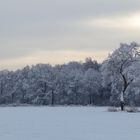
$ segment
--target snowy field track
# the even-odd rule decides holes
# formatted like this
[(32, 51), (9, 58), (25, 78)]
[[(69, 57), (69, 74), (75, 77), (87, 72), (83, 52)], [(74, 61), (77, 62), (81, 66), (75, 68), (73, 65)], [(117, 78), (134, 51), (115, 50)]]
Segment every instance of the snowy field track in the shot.
[(0, 140), (140, 140), (140, 113), (113, 112), (107, 112), (107, 108), (101, 107), (0, 107)]

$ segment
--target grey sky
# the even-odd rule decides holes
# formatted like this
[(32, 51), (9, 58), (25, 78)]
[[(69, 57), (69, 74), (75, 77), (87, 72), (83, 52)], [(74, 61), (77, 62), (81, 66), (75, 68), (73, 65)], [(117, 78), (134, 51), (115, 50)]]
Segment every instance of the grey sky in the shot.
[(137, 41), (139, 44), (140, 28), (140, 0), (73, 0), (0, 0), (0, 69), (8, 68), (10, 69), (14, 69), (22, 67), (27, 64), (46, 63), (50, 63), (54, 64), (67, 62), (71, 60), (84, 60), (84, 58), (90, 56), (99, 61), (101, 61), (107, 57), (108, 53), (118, 47), (120, 42), (126, 42)]

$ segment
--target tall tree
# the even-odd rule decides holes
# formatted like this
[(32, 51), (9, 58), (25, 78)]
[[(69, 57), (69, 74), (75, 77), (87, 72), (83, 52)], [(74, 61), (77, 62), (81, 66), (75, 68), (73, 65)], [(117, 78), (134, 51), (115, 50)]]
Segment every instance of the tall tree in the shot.
[(84, 82), (83, 86), (84, 90), (88, 97), (88, 104), (92, 104), (91, 105), (96, 103), (100, 94), (101, 86), (102, 88), (101, 83), (102, 80), (100, 72), (97, 71), (93, 69), (88, 69), (85, 73), (84, 77), (83, 78), (83, 84)]
[[(138, 67), (140, 67), (139, 63), (140, 59), (139, 45), (137, 43), (133, 42), (130, 44), (120, 44), (120, 48), (116, 49), (108, 58), (104, 63), (103, 62), (102, 68), (104, 79), (105, 80), (104, 83), (110, 83), (111, 82), (112, 89), (116, 88), (117, 91), (119, 91), (118, 93), (120, 97), (121, 106), (121, 110), (124, 110), (124, 97), (128, 88), (132, 83), (135, 79), (139, 73)], [(109, 79), (109, 82), (108, 81)]]

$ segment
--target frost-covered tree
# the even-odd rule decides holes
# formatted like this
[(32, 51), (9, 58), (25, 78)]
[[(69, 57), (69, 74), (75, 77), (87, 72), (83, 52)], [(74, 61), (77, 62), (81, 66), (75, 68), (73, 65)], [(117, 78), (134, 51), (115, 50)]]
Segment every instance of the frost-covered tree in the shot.
[(96, 60), (92, 60), (91, 56), (90, 58), (89, 56), (87, 59), (86, 57), (84, 64), (83, 65), (85, 70), (91, 69), (98, 70), (99, 70), (100, 65), (98, 64)]
[(59, 96), (62, 98), (60, 100), (62, 101), (63, 99), (63, 103), (72, 104), (82, 104), (83, 100), (82, 91), (82, 87), (84, 87), (80, 84), (82, 84), (82, 78), (84, 74), (83, 69), (83, 65), (81, 63), (75, 62), (71, 62), (66, 65), (63, 65), (61, 70), (59, 74), (59, 82), (57, 84), (60, 92)]
[(88, 98), (88, 104), (93, 104), (97, 103), (97, 101), (100, 97), (101, 91), (100, 93), (102, 80), (101, 73), (93, 69), (88, 69), (85, 73), (84, 77), (83, 78), (83, 82), (84, 92), (87, 94)]
[(139, 46), (137, 43), (133, 42), (130, 44), (120, 44), (120, 48), (117, 49), (110, 55), (106, 61), (105, 60), (102, 66), (102, 71), (104, 84), (109, 85), (110, 83), (113, 94), (116, 94), (119, 98), (121, 102), (121, 108), (123, 111), (124, 102), (124, 98), (127, 94), (127, 91), (130, 85), (134, 82), (135, 78), (139, 75), (139, 67), (140, 69), (139, 61), (140, 59), (139, 54)]

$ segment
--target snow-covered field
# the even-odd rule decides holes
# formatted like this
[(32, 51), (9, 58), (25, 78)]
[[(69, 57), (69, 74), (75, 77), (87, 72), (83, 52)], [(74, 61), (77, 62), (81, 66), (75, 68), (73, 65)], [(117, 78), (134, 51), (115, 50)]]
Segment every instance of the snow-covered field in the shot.
[(107, 108), (101, 107), (0, 107), (0, 140), (140, 140), (140, 113), (136, 113), (114, 112), (107, 112)]

